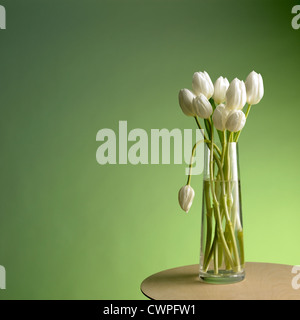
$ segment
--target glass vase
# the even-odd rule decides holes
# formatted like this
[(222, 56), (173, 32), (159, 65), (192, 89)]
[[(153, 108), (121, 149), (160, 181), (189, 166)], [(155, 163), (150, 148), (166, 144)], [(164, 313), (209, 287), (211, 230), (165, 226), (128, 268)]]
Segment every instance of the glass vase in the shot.
[(203, 191), (202, 208), (200, 267), (199, 278), (206, 282), (220, 284), (234, 283), (243, 280), (245, 276), (244, 263), (243, 227), (242, 218), (241, 193), (239, 174), (239, 161), (237, 143), (233, 142), (229, 143), (218, 148), (216, 145), (213, 151), (213, 156), (211, 156), (211, 149), (209, 145), (205, 145), (204, 160)]

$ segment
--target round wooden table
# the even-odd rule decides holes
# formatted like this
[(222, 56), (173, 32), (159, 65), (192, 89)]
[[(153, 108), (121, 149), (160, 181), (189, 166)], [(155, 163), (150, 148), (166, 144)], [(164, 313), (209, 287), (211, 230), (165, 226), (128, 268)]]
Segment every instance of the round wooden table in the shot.
[(295, 267), (288, 265), (265, 263), (257, 263), (249, 262), (245, 264), (246, 276), (244, 280), (240, 282), (232, 284), (210, 284), (199, 281), (198, 274), (199, 265), (192, 265), (175, 268), (163, 271), (150, 276), (143, 281), (141, 285), (141, 290), (145, 296), (151, 299), (158, 300), (300, 300), (300, 267)]

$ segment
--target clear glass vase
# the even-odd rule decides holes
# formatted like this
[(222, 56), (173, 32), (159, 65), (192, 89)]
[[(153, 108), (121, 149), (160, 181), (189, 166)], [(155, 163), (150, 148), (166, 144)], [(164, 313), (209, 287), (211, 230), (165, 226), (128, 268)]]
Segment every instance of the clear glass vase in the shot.
[(222, 284), (238, 282), (245, 278), (244, 261), (243, 226), (242, 219), (241, 192), (239, 176), (239, 160), (237, 146), (236, 142), (231, 142), (226, 145), (219, 148), (216, 146), (213, 150), (213, 156), (211, 156), (211, 151), (209, 146), (205, 146), (204, 159), (203, 193), (202, 212), (201, 242), (200, 263), (200, 269), (199, 276), (203, 281), (211, 283)]

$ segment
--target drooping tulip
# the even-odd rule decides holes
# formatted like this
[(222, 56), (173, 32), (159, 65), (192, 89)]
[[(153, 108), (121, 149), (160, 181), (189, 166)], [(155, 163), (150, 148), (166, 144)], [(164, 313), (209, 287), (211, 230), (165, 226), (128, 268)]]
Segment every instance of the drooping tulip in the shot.
[(195, 116), (195, 114), (193, 110), (193, 100), (195, 97), (195, 96), (190, 90), (186, 89), (182, 89), (179, 91), (179, 95), (178, 97), (180, 106), (185, 115), (190, 116)]
[(245, 105), (247, 96), (246, 95), (246, 90), (245, 83), (239, 79), (235, 78), (230, 84), (228, 89), (226, 93), (226, 107), (230, 110), (241, 110), (244, 106)]
[(229, 111), (226, 108), (224, 104), (221, 104), (217, 106), (214, 112), (212, 117), (213, 123), (216, 129), (222, 131), (226, 130), (225, 129), (225, 125)]
[(241, 130), (244, 126), (246, 122), (246, 118), (244, 113), (240, 110), (237, 110), (230, 112), (228, 116), (225, 124), (225, 128), (229, 131), (233, 132), (237, 132)]
[(223, 78), (222, 76), (215, 81), (214, 86), (214, 91), (213, 98), (216, 104), (219, 104), (225, 102), (226, 98), (226, 92), (229, 86), (229, 82), (227, 78)]
[(203, 94), (207, 99), (210, 99), (213, 95), (214, 91), (214, 87), (210, 77), (206, 71), (202, 72), (195, 72), (193, 76), (192, 85), (194, 93), (197, 95)]
[(245, 82), (247, 97), (247, 103), (251, 105), (254, 105), (259, 103), (262, 98), (264, 94), (264, 89), (262, 76), (254, 71), (252, 71), (247, 77)]
[(211, 104), (207, 98), (202, 94), (199, 94), (201, 95), (195, 97), (193, 100), (193, 109), (196, 115), (200, 117), (201, 118), (206, 119), (210, 117), (213, 111), (212, 105)]
[(179, 191), (178, 196), (178, 200), (181, 207), (186, 213), (189, 211), (193, 201), (195, 194), (195, 193), (193, 189), (190, 185), (184, 185)]

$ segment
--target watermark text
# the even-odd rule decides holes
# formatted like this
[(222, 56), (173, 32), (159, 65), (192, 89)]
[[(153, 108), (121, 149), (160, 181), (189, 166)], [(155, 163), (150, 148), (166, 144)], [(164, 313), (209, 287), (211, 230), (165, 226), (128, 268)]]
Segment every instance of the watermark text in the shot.
[(6, 29), (6, 11), (4, 6), (0, 5), (0, 29)]
[(300, 5), (295, 5), (292, 9), (292, 14), (296, 14), (292, 19), (291, 24), (293, 29), (298, 30), (300, 27)]
[(4, 267), (0, 265), (0, 289), (6, 289), (6, 271)]
[(191, 158), (192, 149), (195, 142), (199, 142), (203, 141), (203, 131), (196, 129), (184, 129), (183, 131), (177, 128), (171, 130), (165, 129), (151, 129), (150, 134), (145, 130), (140, 128), (136, 128), (129, 131), (127, 121), (119, 121), (119, 129), (117, 135), (113, 129), (106, 128), (99, 130), (96, 135), (96, 141), (102, 142), (96, 152), (96, 160), (100, 165), (113, 164), (131, 164), (135, 165), (140, 164), (182, 164), (183, 162), (187, 164), (186, 173), (188, 176), (190, 162), (193, 166), (192, 175), (200, 175), (203, 171), (203, 165), (204, 143), (199, 143), (196, 149), (195, 156)]

